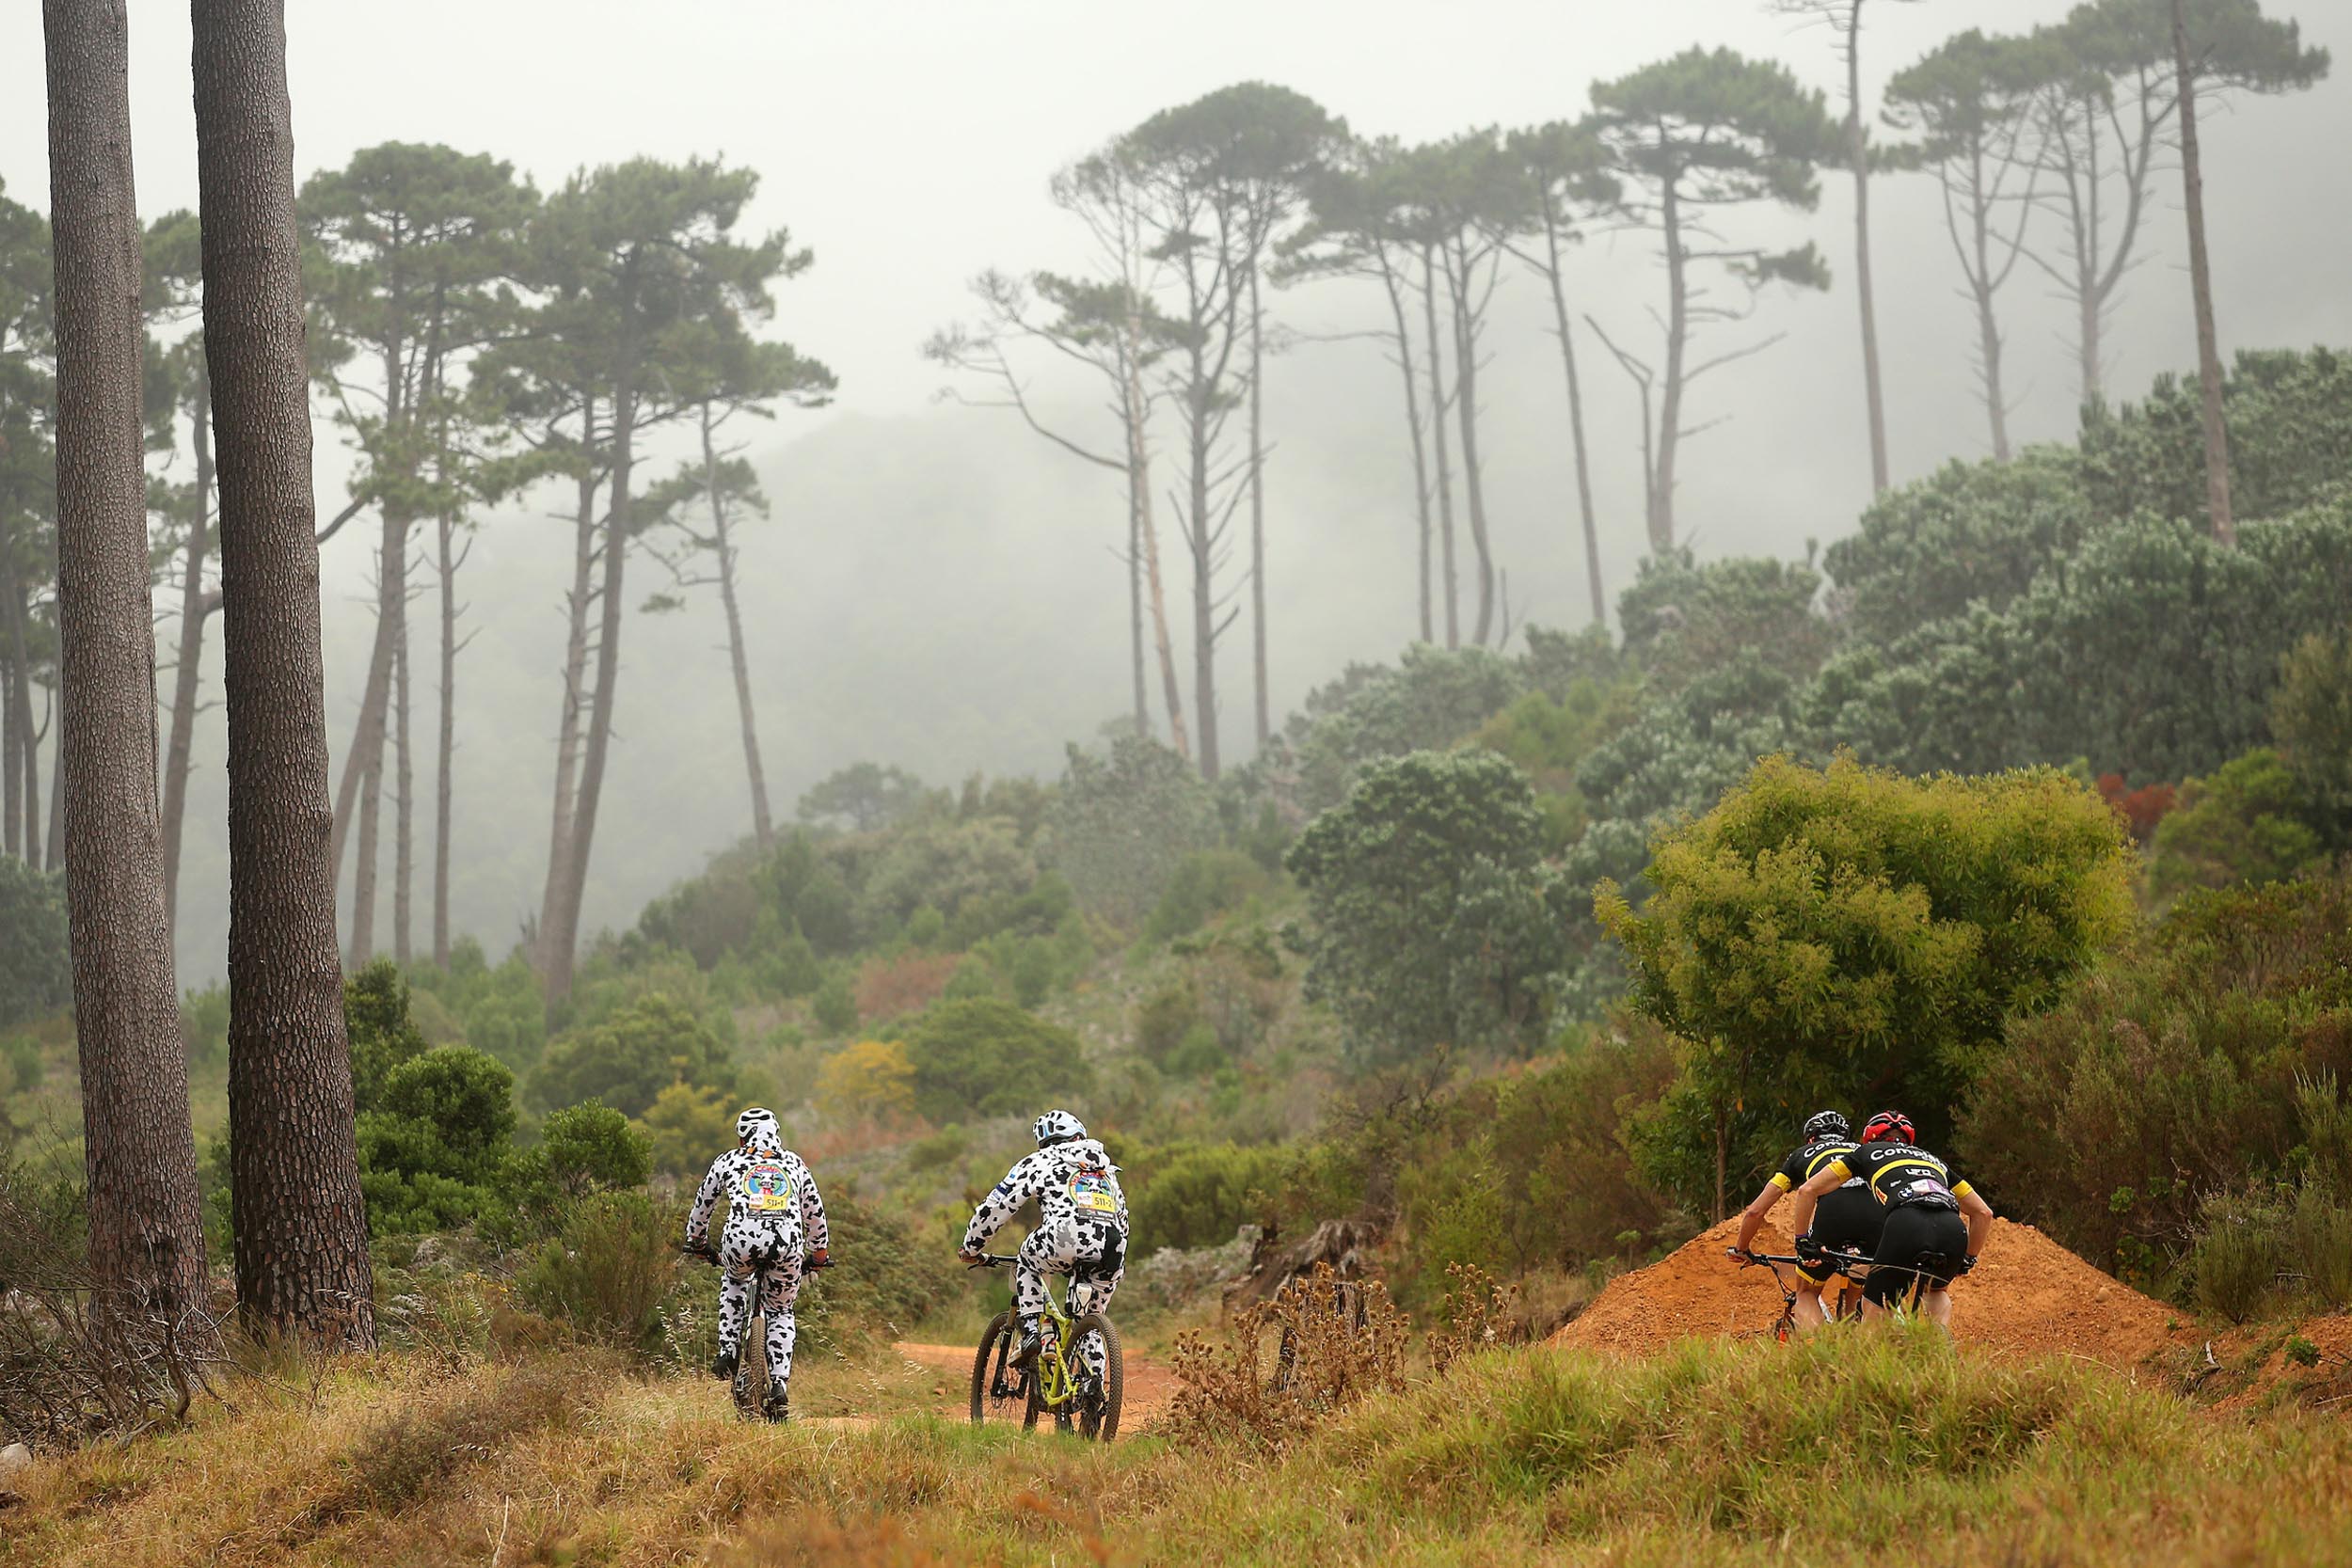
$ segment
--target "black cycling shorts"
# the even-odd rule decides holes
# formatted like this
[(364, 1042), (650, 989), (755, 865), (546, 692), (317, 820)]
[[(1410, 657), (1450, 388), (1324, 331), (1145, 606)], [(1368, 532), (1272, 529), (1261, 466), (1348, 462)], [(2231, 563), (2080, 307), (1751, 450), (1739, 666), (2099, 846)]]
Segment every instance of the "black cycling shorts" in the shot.
[[(1832, 1252), (1851, 1249), (1866, 1259), (1874, 1258), (1886, 1211), (1865, 1188), (1839, 1187), (1820, 1197), (1808, 1233)], [(1810, 1284), (1825, 1286), (1837, 1273), (1828, 1260), (1817, 1265), (1799, 1264), (1799, 1272)]]
[[(1957, 1211), (1908, 1204), (1888, 1210), (1872, 1266), (1864, 1285), (1865, 1300), (1887, 1308), (1907, 1298), (1916, 1275), (1924, 1272), (1931, 1289), (1949, 1286), (1967, 1252), (1968, 1231), (1966, 1221)], [(1941, 1254), (1942, 1264), (1921, 1271), (1921, 1259)]]

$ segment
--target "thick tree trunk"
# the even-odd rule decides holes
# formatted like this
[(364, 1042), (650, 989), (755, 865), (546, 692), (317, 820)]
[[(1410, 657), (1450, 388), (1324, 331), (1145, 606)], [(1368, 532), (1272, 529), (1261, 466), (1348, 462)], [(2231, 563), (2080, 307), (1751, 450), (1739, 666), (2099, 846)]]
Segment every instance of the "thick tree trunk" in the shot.
[(1123, 423), (1125, 427), (1131, 510), (1140, 546), (1158, 665), (1160, 670), (1172, 747), (1181, 758), (1190, 763), (1191, 752), (1168, 612), (1152, 503), (1147, 426), (1148, 402), (1142, 385), (1140, 357), (1141, 325), (1139, 317), (1131, 312), (1127, 322), (1127, 345), (1122, 355), (1124, 372)]
[(2209, 520), (2215, 539), (2226, 546), (2235, 545), (2222, 382), (2202, 200), (2201, 159), (2197, 120), (2196, 84), (2186, 34), (2184, 0), (2171, 0), (2171, 31), (2179, 95), (2181, 157), (2200, 372)]
[(193, 57), (204, 277), (204, 332), (212, 371), (219, 503), (230, 798), (230, 1114), (236, 1275), (242, 1313), (257, 1329), (305, 1331), (360, 1347), (373, 1344), (372, 1275), (355, 1141), (352, 1084), (337, 948), (315, 527), (300, 241), (294, 208), (282, 0), (193, 0)]
[(1262, 413), (1263, 355), (1263, 315), (1260, 295), (1260, 270), (1253, 261), (1248, 271), (1248, 306), (1250, 321), (1249, 455), (1248, 476), (1251, 532), (1251, 584), (1256, 753), (1263, 754), (1270, 739), (1271, 726), (1265, 595), (1265, 562), (1263, 530), (1263, 455)]
[(567, 633), (552, 807), (548, 865), (537, 939), (537, 967), (543, 979), (555, 972), (554, 933), (548, 919), (568, 882), (578, 782), (579, 755), (586, 697), (589, 610), (596, 597), (596, 507), (599, 486), (589, 459), (595, 444), (595, 405), (592, 399), (583, 408), (581, 443), (585, 468), (577, 481), (574, 578), (567, 604)]
[(393, 746), (394, 767), (393, 958), (404, 969), (411, 960), (411, 904), (414, 838), (409, 640), (407, 632), (405, 578), (401, 599), (401, 620), (396, 639), (393, 692)]
[(1650, 546), (1653, 556), (1663, 559), (1675, 546), (1674, 499), (1688, 329), (1687, 257), (1683, 248), (1679, 192), (1671, 174), (1662, 183), (1661, 212), (1669, 277), (1669, 305), (1664, 383), (1655, 447), (1654, 475), (1650, 490)]
[(449, 879), (453, 803), (454, 671), (456, 606), (453, 595), (455, 519), (445, 510), (438, 519), (437, 534), (439, 579), (439, 679), (437, 748), (437, 787), (432, 927), (433, 963), (446, 973), (451, 954)]
[(187, 785), (191, 770), (194, 724), (199, 689), (205, 616), (203, 573), (210, 552), (213, 464), (210, 420), (210, 390), (199, 355), (195, 398), (190, 413), (195, 471), (193, 515), (183, 562), (180, 622), (168, 743), (164, 764), (163, 819), (167, 918), (176, 931), (177, 885), (182, 852)]
[(60, 752), (69, 797), (65, 855), (86, 1147), (88, 1255), (113, 1310), (162, 1318), (182, 1345), (207, 1340), (205, 1253), (164, 878), (155, 777), (152, 607), (147, 559), (141, 250), (134, 191), (124, 0), (44, 0), (56, 316), (58, 605), (61, 687)]
[(710, 407), (704, 404), (701, 424), (706, 490), (708, 497), (719, 562), (721, 595), (727, 627), (729, 649), (754, 815), (755, 839), (763, 853), (774, 847), (773, 827), (756, 730), (746, 647), (735, 580), (736, 555), (731, 542), (729, 518), (721, 495)]
[(1549, 210), (1545, 214), (1548, 263), (1546, 271), (1564, 362), (1579, 506), (1587, 571), (1592, 621), (1595, 626), (1605, 625), (1607, 610), (1596, 516), (1590, 479), (1579, 371), (1573, 344), (1570, 317), (1565, 304), (1559, 224)]
[(1484, 503), (1482, 465), (1478, 447), (1476, 374), (1477, 361), (1476, 324), (1470, 296), (1473, 285), (1472, 267), (1466, 251), (1458, 246), (1448, 269), (1455, 336), (1455, 396), (1462, 445), (1462, 461), (1467, 509), (1477, 570), (1477, 612), (1472, 640), (1475, 646), (1486, 647), (1493, 629), (1496, 582), (1488, 528)]
[(550, 1010), (562, 1005), (568, 997), (615, 706), (624, 608), (625, 567), (630, 533), (629, 515), (637, 401), (634, 386), (624, 377), (614, 394), (612, 465), (608, 483), (610, 499), (604, 528), (596, 683), (582, 742), (579, 786), (573, 806), (571, 841), (566, 855), (566, 878), (554, 911), (546, 990)]
[(1855, 191), (1856, 272), (1870, 454), (1874, 495), (1886, 491), (1890, 483), (1878, 339), (1876, 329), (1869, 232), (1867, 136), (1862, 114), (1859, 60), (1862, 0), (1855, 0), (1848, 13), (1846, 46), (1849, 112), (1845, 130)]
[(1438, 266), (1433, 253), (1425, 248), (1422, 254), (1422, 293), (1429, 356), (1430, 407), (1436, 463), (1436, 486), (1439, 514), (1445, 644), (1450, 650), (1459, 646), (1459, 601), (1450, 456), (1446, 422), (1448, 403), (1443, 375), (1443, 356), (1437, 315)]
[(1432, 520), (1426, 451), (1419, 399), (1419, 392), (1402, 283), (1383, 251), (1381, 257), (1382, 278), (1391, 303), (1406, 403), (1417, 505), (1418, 567), (1418, 623), (1420, 641), (1427, 643), (1434, 641), (1432, 563)]

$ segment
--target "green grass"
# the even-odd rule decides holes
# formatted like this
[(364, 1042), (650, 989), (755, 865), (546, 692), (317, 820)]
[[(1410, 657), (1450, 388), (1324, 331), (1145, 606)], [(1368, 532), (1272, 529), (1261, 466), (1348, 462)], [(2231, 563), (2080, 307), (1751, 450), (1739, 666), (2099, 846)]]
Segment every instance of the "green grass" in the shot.
[[(295, 1563), (484, 1560), (596, 1562), (1156, 1564), (1780, 1563), (1886, 1554), (1906, 1564), (2319, 1563), (2352, 1555), (2352, 1427), (2320, 1411), (2219, 1414), (2083, 1363), (1956, 1356), (1930, 1332), (1771, 1346), (1700, 1344), (1634, 1364), (1540, 1350), (1481, 1354), (1404, 1397), (1364, 1408), (1284, 1451), (1147, 1436), (1102, 1449), (918, 1415), (930, 1391), (886, 1369), (812, 1359), (794, 1402), (806, 1414), (881, 1410), (882, 1420), (766, 1429), (727, 1420), (722, 1391), (706, 1380), (638, 1380), (593, 1364), (563, 1369), (560, 1399), (534, 1419), (489, 1420), (500, 1387), (537, 1388), (550, 1369), (482, 1367), (456, 1380), (394, 1357), (339, 1369), (313, 1401), (299, 1380), (232, 1388), (233, 1411), (207, 1405), (192, 1428), (41, 1463), (0, 1542), (0, 1562), (112, 1563), (126, 1539), (149, 1560)], [(400, 1465), (367, 1457), (398, 1433)]]

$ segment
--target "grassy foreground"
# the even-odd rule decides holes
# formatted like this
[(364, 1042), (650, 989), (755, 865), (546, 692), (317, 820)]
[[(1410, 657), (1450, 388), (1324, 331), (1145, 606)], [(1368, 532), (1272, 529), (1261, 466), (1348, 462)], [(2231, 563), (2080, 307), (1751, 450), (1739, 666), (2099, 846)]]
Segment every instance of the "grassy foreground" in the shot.
[[(1696, 1343), (1636, 1364), (1539, 1350), (1489, 1354), (1282, 1451), (1148, 1437), (1102, 1451), (916, 1415), (774, 1430), (733, 1423), (714, 1384), (634, 1378), (610, 1367), (547, 1357), (453, 1371), (409, 1357), (341, 1368), (322, 1382), (245, 1383), (183, 1430), (46, 1460), (17, 1482), (25, 1499), (0, 1516), (0, 1563), (119, 1564), (129, 1544), (140, 1561), (244, 1563), (1788, 1563), (1886, 1552), (1902, 1563), (2306, 1563), (2352, 1560), (2352, 1427), (2324, 1410), (2220, 1415), (2073, 1361), (1991, 1362), (1898, 1334), (1791, 1348)], [(899, 1404), (935, 1395), (890, 1370), (814, 1363), (795, 1402), (810, 1409), (865, 1387)]]

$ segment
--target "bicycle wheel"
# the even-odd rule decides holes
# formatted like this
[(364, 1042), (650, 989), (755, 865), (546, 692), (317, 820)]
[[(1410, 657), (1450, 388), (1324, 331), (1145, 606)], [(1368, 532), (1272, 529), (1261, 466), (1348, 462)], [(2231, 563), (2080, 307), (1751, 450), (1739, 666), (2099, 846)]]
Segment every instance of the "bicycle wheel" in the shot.
[(739, 1418), (748, 1421), (759, 1420), (762, 1401), (767, 1391), (769, 1379), (764, 1314), (755, 1314), (746, 1324), (739, 1356), (739, 1366), (730, 1388)]
[(1104, 1352), (1104, 1372), (1101, 1387), (1080, 1401), (1077, 1432), (1089, 1441), (1109, 1442), (1117, 1435), (1123, 1397), (1123, 1355), (1118, 1333), (1109, 1319), (1101, 1313), (1088, 1313), (1074, 1323), (1072, 1337), (1073, 1354), (1082, 1356), (1089, 1335), (1099, 1335)]
[(983, 1331), (977, 1353), (971, 1385), (970, 1415), (974, 1424), (1009, 1423), (1030, 1405), (1030, 1375), (1011, 1370), (1009, 1364), (1018, 1346), (1019, 1328), (1011, 1311), (998, 1313)]

